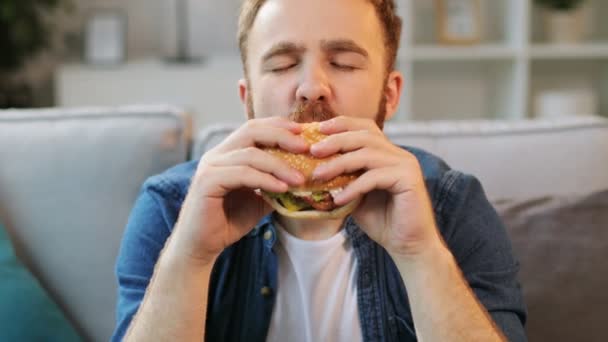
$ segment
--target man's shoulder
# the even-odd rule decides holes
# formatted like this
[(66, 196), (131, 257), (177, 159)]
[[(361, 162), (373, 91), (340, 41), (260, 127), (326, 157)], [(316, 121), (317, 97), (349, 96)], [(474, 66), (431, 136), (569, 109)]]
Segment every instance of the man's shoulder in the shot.
[(477, 181), (474, 176), (464, 173), (459, 170), (453, 168), (439, 156), (418, 147), (406, 146), (399, 146), (413, 154), (417, 159), (421, 168), (427, 189), (436, 208), (443, 207), (440, 204), (449, 198), (460, 197), (460, 188), (473, 181)]
[(435, 179), (440, 178), (447, 172), (451, 170), (450, 166), (439, 156), (420, 148), (411, 146), (399, 146), (412, 154), (416, 157), (421, 167), (425, 179)]
[(142, 187), (144, 191), (153, 191), (158, 192), (164, 195), (173, 197), (174, 199), (183, 200), (185, 197), (198, 164), (198, 160), (191, 160), (173, 166), (156, 175), (149, 177), (144, 183)]

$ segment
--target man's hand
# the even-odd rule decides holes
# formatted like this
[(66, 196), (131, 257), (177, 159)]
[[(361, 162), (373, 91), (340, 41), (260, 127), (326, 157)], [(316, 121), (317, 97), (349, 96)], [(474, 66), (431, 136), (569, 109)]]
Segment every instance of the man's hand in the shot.
[(248, 233), (263, 216), (272, 210), (256, 193), (254, 189), (278, 192), (287, 190), (288, 184), (297, 185), (304, 181), (303, 176), (280, 160), (261, 150), (257, 146), (275, 146), (297, 153), (308, 152), (309, 145), (298, 135), (301, 131), (300, 125), (283, 118), (252, 119), (234, 132), (219, 145), (205, 154), (200, 160), (174, 229), (155, 267), (154, 274), (146, 291), (146, 295), (125, 336), (125, 340), (131, 341), (200, 341), (204, 339), (209, 283), (215, 259), (227, 247)]
[(434, 212), (425, 184), (421, 168), (415, 156), (391, 143), (372, 120), (347, 117), (338, 117), (321, 123), (320, 131), (330, 136), (311, 147), (311, 153), (318, 157), (326, 157), (340, 151), (342, 155), (318, 167), (314, 174), (319, 179), (330, 179), (338, 175), (363, 170), (363, 174), (335, 197), (336, 204), (341, 205), (364, 195), (362, 203), (353, 213), (353, 217), (370, 238), (382, 245), (393, 259), (408, 291), (411, 309), (418, 339), (426, 341), (502, 341), (506, 340), (485, 309), (478, 301), (440, 235), (434, 219)]
[(444, 247), (435, 224), (433, 210), (426, 188), (421, 168), (415, 156), (390, 142), (373, 120), (341, 116), (321, 123), (320, 131), (329, 136), (321, 142), (311, 146), (311, 153), (317, 157), (326, 157), (339, 152), (344, 154), (315, 169), (314, 177), (323, 180), (332, 178), (341, 174), (364, 170), (363, 174), (338, 194), (334, 200), (339, 206), (364, 195), (364, 199), (352, 216), (370, 238), (382, 245), (393, 258), (413, 261), (430, 250)]
[(219, 145), (206, 153), (200, 160), (177, 224), (173, 239), (179, 247), (174, 249), (204, 263), (214, 259), (227, 247), (246, 235), (264, 215), (270, 213), (272, 209), (253, 189), (259, 189), (271, 192), (285, 192), (289, 185), (297, 185), (304, 182), (304, 177), (281, 160), (257, 147), (262, 146), (274, 146), (296, 153), (308, 152), (309, 145), (298, 135), (301, 131), (300, 125), (284, 118), (274, 117), (250, 120), (234, 132)]

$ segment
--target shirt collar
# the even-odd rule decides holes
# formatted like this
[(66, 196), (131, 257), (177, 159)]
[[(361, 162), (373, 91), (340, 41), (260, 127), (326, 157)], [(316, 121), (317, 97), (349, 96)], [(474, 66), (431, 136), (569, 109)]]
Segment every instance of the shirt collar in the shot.
[[(254, 237), (261, 235), (267, 243), (266, 244), (267, 247), (272, 248), (276, 242), (277, 230), (276, 225), (275, 227), (273, 217), (274, 211), (273, 213), (268, 214), (261, 219), (251, 231), (247, 236)], [(361, 229), (356, 223), (352, 216), (349, 215), (346, 219), (343, 225), (343, 229), (345, 229), (347, 237), (352, 240), (357, 240), (365, 234)]]
[(264, 233), (264, 232), (267, 228), (268, 227), (272, 229), (274, 234), (275, 227), (272, 223), (272, 213), (270, 213), (263, 217), (249, 233), (248, 236), (253, 237), (257, 236)]

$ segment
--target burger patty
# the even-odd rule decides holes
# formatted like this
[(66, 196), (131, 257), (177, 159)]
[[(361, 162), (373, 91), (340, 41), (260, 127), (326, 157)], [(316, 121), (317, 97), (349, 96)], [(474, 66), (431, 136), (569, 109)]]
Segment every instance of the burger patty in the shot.
[(326, 192), (321, 195), (314, 195), (318, 198), (314, 199), (312, 195), (299, 197), (298, 198), (306, 202), (312, 207), (317, 210), (324, 211), (331, 211), (337, 207), (334, 202), (332, 195), (328, 192)]
[(291, 211), (302, 211), (314, 209), (321, 211), (330, 211), (338, 207), (334, 202), (332, 193), (328, 191), (324, 191), (320, 192), (306, 192), (294, 193), (290, 192), (282, 193), (274, 193), (268, 192), (267, 194), (272, 198), (276, 200), (284, 207)]

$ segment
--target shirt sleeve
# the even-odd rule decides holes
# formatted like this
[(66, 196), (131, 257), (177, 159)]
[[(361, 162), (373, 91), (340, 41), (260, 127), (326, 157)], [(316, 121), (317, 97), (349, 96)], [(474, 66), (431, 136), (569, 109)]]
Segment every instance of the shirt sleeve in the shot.
[(111, 341), (121, 341), (141, 303), (148, 285), (152, 276), (155, 264), (175, 222), (177, 214), (177, 208), (172, 208), (171, 203), (158, 185), (153, 185), (148, 181), (144, 185), (135, 203), (128, 220), (117, 259), (115, 269), (118, 285), (118, 295), (116, 311), (116, 326)]
[(462, 270), (464, 276), (480, 302), (487, 309), (497, 326), (500, 327), (509, 341), (527, 341), (524, 327), (527, 314), (522, 292), (517, 277), (519, 269), (519, 263), (514, 255), (508, 234), (499, 216), (486, 197), (481, 184), (475, 177), (450, 169), (443, 177), (441, 189), (447, 189), (439, 207), (438, 224), (445, 240)]

